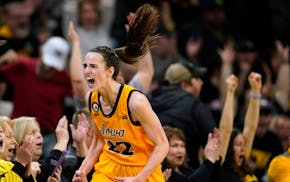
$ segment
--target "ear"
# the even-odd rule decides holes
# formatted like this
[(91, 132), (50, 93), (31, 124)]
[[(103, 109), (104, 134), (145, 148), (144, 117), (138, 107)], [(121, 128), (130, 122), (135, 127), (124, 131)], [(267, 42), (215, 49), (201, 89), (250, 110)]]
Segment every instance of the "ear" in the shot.
[(187, 86), (187, 83), (184, 81), (183, 80), (180, 84), (180, 87), (184, 90), (186, 90)]
[(111, 67), (109, 67), (108, 71), (110, 76), (112, 77), (115, 71), (115, 69), (112, 65)]
[(89, 126), (88, 131), (87, 131), (89, 136), (93, 136), (95, 132), (94, 131), (92, 126)]

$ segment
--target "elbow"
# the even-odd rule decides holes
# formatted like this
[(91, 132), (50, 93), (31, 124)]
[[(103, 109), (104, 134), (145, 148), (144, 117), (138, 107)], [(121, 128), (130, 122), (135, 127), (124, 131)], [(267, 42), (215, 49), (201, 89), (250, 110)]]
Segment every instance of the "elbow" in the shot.
[(163, 142), (163, 150), (165, 154), (165, 157), (163, 158), (165, 158), (169, 150), (169, 143), (167, 139), (166, 138)]

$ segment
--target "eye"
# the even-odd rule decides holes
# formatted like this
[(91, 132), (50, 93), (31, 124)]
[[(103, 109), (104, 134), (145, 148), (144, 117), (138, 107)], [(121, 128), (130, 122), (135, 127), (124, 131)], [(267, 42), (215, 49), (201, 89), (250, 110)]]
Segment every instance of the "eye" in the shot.
[(10, 133), (5, 133), (6, 138), (10, 138), (8, 139), (12, 138), (12, 135)]

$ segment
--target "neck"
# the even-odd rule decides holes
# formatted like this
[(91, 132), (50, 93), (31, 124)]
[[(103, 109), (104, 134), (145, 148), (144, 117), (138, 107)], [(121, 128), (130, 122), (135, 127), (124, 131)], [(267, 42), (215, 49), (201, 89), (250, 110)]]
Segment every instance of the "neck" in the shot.
[(109, 106), (113, 107), (116, 101), (117, 95), (118, 95), (121, 84), (117, 82), (113, 81), (111, 85), (110, 83), (109, 86), (105, 88), (100, 89), (99, 91), (101, 98), (100, 96), (100, 100), (103, 106)]

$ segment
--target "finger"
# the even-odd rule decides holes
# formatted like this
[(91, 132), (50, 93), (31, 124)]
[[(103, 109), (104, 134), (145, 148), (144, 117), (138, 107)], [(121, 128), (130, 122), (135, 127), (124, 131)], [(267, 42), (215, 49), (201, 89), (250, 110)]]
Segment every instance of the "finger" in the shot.
[(207, 142), (209, 142), (210, 141), (212, 137), (212, 133), (209, 133), (208, 136)]
[(73, 124), (70, 124), (70, 128), (72, 133), (75, 133), (76, 130)]

